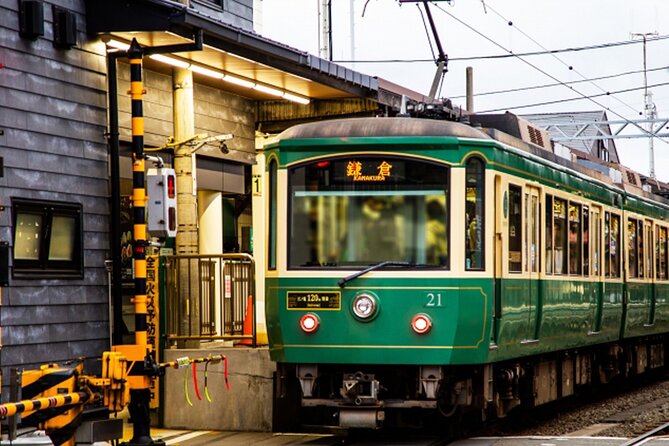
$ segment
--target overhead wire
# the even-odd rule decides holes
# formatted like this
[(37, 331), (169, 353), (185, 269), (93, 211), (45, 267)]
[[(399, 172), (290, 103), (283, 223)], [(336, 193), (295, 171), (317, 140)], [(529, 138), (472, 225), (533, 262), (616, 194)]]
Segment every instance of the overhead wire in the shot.
[[(603, 109), (608, 111), (637, 128), (643, 133), (652, 138), (654, 135), (646, 129), (621, 114), (599, 102), (562, 81), (556, 77), (536, 65), (521, 57), (516, 55), (515, 57), (532, 68), (573, 91), (584, 98), (589, 100)], [(513, 54), (513, 52), (509, 50), (483, 33), (457, 17), (435, 3), (435, 7), (459, 23), (493, 44), (509, 54)], [(661, 138), (657, 138), (661, 141), (669, 145), (669, 142)]]
[[(513, 27), (525, 37), (531, 41), (540, 48), (545, 51), (548, 51), (548, 49), (531, 36), (515, 25), (513, 21), (508, 19), (491, 6), (487, 4), (487, 9), (491, 10), (496, 15), (508, 24), (508, 25)], [(574, 65), (569, 64), (553, 53), (549, 53), (552, 57), (561, 63), (569, 69), (584, 79), (588, 78), (572, 66)], [(639, 111), (619, 98), (615, 96), (612, 98), (635, 112)], [(591, 85), (603, 92), (607, 92), (593, 81), (589, 81)]]
[[(625, 40), (627, 41), (612, 42), (600, 44), (594, 44), (585, 46), (556, 49), (546, 49), (542, 51), (535, 51), (519, 53), (514, 53), (510, 51), (506, 54), (477, 56), (455, 57), (449, 57), (449, 62), (496, 59), (537, 56), (563, 53), (570, 52), (575, 52), (604, 49), (620, 46), (643, 43), (641, 40)], [(381, 59), (363, 60), (359, 59), (351, 60), (338, 59), (333, 61), (339, 63), (420, 63), (435, 62), (431, 59)], [(661, 35), (656, 37), (647, 39), (647, 42), (669, 39), (669, 35)]]
[[(600, 97), (622, 93), (641, 90), (645, 89), (644, 85), (639, 87), (634, 87), (608, 92), (601, 93), (584, 97), (581, 96), (577, 97), (555, 100), (536, 103), (520, 105), (514, 106), (480, 111), (479, 113), (489, 113), (493, 112), (513, 110), (532, 107), (557, 104), (562, 103), (588, 99), (596, 97)], [(664, 82), (651, 85), (647, 88), (656, 87), (669, 86), (669, 82)]]
[[(490, 95), (510, 93), (517, 92), (561, 86), (563, 85), (560, 83), (551, 83), (547, 84), (535, 85), (532, 86), (490, 91), (478, 93), (476, 95), (477, 97)], [(632, 70), (634, 71), (629, 71), (618, 73), (602, 76), (586, 79), (571, 81), (565, 81), (564, 84), (573, 84), (582, 83), (590, 81), (602, 80), (620, 77), (635, 74), (643, 73), (644, 70)], [(650, 72), (669, 69), (669, 65), (649, 69), (646, 71)], [(451, 96), (450, 99), (458, 99), (465, 98), (465, 95), (460, 95), (456, 96)]]

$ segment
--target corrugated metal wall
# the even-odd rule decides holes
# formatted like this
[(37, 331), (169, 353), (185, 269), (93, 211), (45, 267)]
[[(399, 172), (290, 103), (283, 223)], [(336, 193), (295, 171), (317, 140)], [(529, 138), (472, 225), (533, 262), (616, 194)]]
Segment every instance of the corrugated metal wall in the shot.
[(5, 132), (0, 138), (0, 155), (4, 157), (5, 175), (0, 181), (0, 204), (6, 206), (5, 212), (0, 212), (0, 239), (13, 243), (11, 197), (80, 203), (83, 207), (84, 249), (84, 279), (52, 280), (45, 279), (25, 280), (11, 279), (9, 287), (3, 289), (3, 299), (0, 316), (4, 346), (0, 354), (0, 364), (6, 377), (9, 367), (18, 366), (29, 368), (48, 361), (60, 361), (85, 356), (97, 356), (108, 347), (108, 311), (107, 274), (103, 264), (108, 252), (108, 198), (107, 147), (104, 135), (107, 122), (105, 64), (102, 45), (86, 43), (82, 10), (77, 11), (78, 46), (69, 50), (58, 50), (53, 47), (52, 5), (68, 8), (83, 8), (83, 2), (62, 1), (44, 2), (44, 23), (45, 35), (33, 41), (19, 37), (18, 1), (0, 2), (0, 61), (4, 66), (0, 71), (0, 128)]

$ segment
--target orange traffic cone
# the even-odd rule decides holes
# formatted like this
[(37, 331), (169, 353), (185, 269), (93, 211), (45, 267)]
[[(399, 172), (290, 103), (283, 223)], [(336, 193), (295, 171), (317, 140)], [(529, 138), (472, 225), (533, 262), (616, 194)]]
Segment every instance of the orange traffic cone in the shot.
[[(247, 305), (243, 327), (243, 336), (253, 336), (253, 296), (249, 294), (248, 298)], [(253, 345), (253, 339), (242, 339), (236, 344), (241, 345)]]

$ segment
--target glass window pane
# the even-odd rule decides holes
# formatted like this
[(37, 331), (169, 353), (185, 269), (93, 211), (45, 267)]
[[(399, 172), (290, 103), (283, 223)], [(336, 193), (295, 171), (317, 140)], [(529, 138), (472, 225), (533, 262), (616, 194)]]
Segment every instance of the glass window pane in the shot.
[(620, 216), (611, 213), (610, 243), (611, 265), (611, 277), (620, 277), (621, 250), (620, 235)]
[(589, 230), (590, 226), (590, 213), (588, 207), (584, 205), (583, 210), (583, 218), (582, 222), (583, 236), (583, 276), (590, 276), (590, 234)]
[(554, 269), (556, 274), (567, 274), (567, 246), (568, 241), (567, 236), (567, 207), (566, 200), (555, 198), (554, 201), (554, 230), (555, 262)]
[(443, 267), (448, 267), (449, 216), (447, 195), (449, 170), (446, 166), (394, 157), (367, 156), (358, 158), (337, 158), (296, 167), (289, 171), (290, 191), (289, 263), (291, 267), (364, 267), (384, 261), (399, 261)]
[(483, 229), (484, 207), (484, 165), (479, 159), (474, 158), (467, 161), (466, 174), (466, 187), (465, 200), (466, 204), (465, 221), (465, 238), (466, 242), (465, 255), (465, 267), (467, 270), (472, 269), (481, 269), (484, 267), (483, 262)]
[(39, 260), (40, 254), (41, 233), (43, 225), (43, 217), (39, 215), (23, 213), (19, 213), (16, 218), (14, 253), (14, 258), (21, 260)]
[(53, 216), (52, 223), (51, 235), (49, 243), (49, 260), (73, 260), (75, 240), (76, 219), (72, 217), (60, 216)]
[(552, 223), (553, 219), (553, 203), (551, 195), (546, 195), (546, 200), (545, 209), (546, 213), (545, 224), (546, 241), (545, 245), (546, 261), (546, 273), (551, 274), (553, 273), (553, 235), (552, 231), (553, 227)]
[(574, 275), (581, 275), (582, 273), (581, 263), (582, 223), (581, 219), (582, 215), (581, 205), (574, 203), (569, 203), (569, 274)]
[(628, 219), (628, 271), (629, 277), (634, 278), (638, 277), (637, 265), (638, 267), (637, 258), (637, 249), (639, 245), (637, 242), (637, 221), (633, 219)]
[(522, 188), (518, 186), (509, 185), (509, 271), (514, 272), (522, 272)]
[(276, 160), (272, 159), (269, 166), (269, 217), (268, 240), (268, 269), (272, 270), (276, 268), (276, 264), (277, 224), (277, 200), (278, 196), (277, 191), (277, 174), (278, 166)]

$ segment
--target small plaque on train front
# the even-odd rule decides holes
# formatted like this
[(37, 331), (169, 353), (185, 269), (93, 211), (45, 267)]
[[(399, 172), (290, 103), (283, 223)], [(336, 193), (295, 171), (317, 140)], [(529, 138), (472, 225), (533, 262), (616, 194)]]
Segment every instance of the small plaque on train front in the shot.
[(301, 292), (287, 291), (287, 308), (295, 310), (308, 310), (312, 309), (327, 310), (339, 310), (341, 306), (341, 299), (340, 292)]

